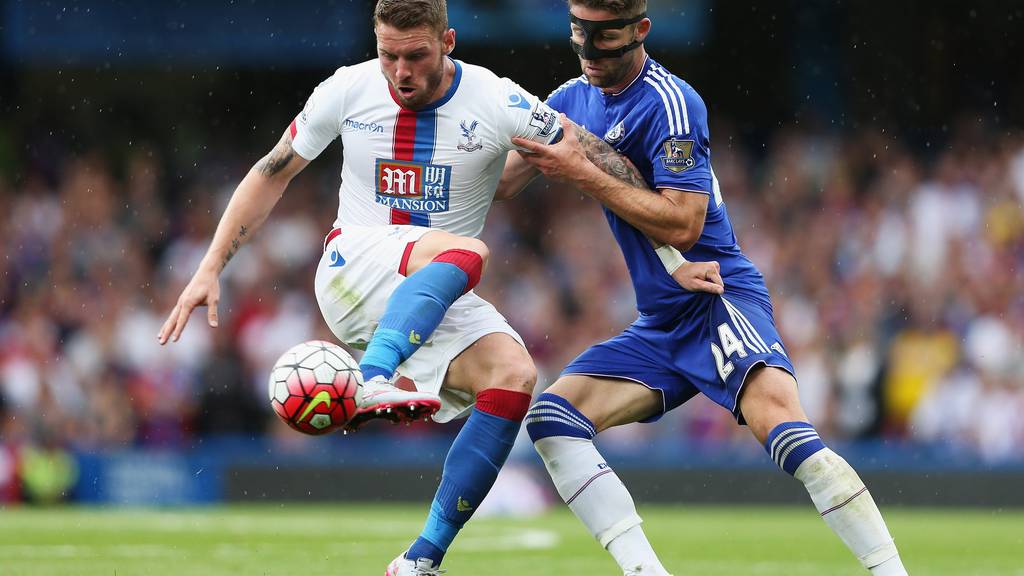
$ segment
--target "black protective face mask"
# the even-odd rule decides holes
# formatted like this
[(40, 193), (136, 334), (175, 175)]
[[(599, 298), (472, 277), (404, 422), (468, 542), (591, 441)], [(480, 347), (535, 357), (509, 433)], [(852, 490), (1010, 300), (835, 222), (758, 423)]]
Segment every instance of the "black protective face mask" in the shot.
[(646, 11), (634, 17), (609, 20), (594, 21), (581, 19), (570, 13), (570, 21), (583, 29), (585, 37), (582, 45), (570, 39), (573, 50), (582, 58), (588, 60), (596, 60), (604, 58), (617, 58), (641, 45), (641, 41), (635, 41), (616, 49), (598, 49), (594, 44), (594, 34), (599, 31), (609, 29), (620, 29), (646, 18)]

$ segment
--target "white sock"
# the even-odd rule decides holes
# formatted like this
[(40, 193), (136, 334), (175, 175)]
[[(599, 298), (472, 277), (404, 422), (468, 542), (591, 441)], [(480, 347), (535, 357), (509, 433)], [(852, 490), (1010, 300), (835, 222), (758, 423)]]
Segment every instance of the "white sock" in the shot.
[(877, 575), (894, 576), (903, 576), (907, 574), (900, 561), (894, 542), (876, 505), (860, 478), (844, 459), (829, 449), (825, 447), (809, 457), (796, 469), (794, 476), (804, 484), (816, 508), (829, 526), (858, 558), (865, 567)]
[(899, 556), (897, 555), (870, 569), (871, 573), (875, 576), (906, 576), (907, 572), (903, 565)]
[(642, 521), (637, 513), (633, 499), (626, 488), (589, 439), (563, 436), (551, 436), (536, 441), (535, 445), (561, 497), (601, 544), (610, 552), (623, 570), (648, 575), (664, 576), (668, 574), (656, 556), (640, 526)]
[(637, 524), (609, 542), (607, 549), (622, 569), (638, 576), (670, 576), (658, 559), (641, 526)]

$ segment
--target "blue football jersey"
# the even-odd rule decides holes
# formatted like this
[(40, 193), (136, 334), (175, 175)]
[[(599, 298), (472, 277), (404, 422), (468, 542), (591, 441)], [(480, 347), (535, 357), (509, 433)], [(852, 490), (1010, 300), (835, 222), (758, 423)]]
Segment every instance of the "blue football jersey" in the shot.
[[(689, 261), (719, 261), (727, 292), (737, 291), (771, 306), (762, 275), (740, 250), (712, 167), (706, 105), (693, 88), (648, 57), (639, 76), (619, 94), (607, 94), (589, 84), (584, 76), (573, 79), (556, 89), (547, 99), (548, 104), (605, 141), (632, 161), (652, 189), (671, 188), (709, 195), (707, 214), (699, 241), (683, 255)], [(609, 225), (623, 252), (636, 294), (638, 311), (652, 323), (668, 322), (682, 314), (694, 303), (693, 294), (682, 289), (667, 272), (647, 238), (640, 231), (611, 211), (604, 208)]]

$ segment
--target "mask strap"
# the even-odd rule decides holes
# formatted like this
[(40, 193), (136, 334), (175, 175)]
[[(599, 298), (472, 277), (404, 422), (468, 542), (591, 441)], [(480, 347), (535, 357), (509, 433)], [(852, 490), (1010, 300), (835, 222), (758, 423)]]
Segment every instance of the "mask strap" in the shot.
[(642, 20), (647, 17), (645, 12), (633, 17), (598, 21), (581, 19), (571, 13), (569, 14), (571, 22), (581, 27), (584, 32), (584, 43), (580, 44), (570, 39), (571, 46), (576, 53), (584, 59), (593, 60), (604, 58), (616, 58), (640, 46), (641, 41), (635, 41), (616, 49), (598, 49), (594, 43), (594, 32), (609, 29), (619, 29)]

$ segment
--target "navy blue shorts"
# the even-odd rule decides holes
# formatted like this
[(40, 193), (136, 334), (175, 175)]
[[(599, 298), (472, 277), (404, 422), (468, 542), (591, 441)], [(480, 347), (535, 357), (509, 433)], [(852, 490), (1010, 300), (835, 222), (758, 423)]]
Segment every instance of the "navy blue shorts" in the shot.
[(660, 392), (663, 400), (663, 411), (643, 421), (650, 422), (658, 419), (666, 412), (684, 403), (699, 392), (733, 413), (743, 423), (737, 400), (748, 373), (758, 365), (775, 366), (796, 375), (774, 323), (770, 301), (766, 298), (750, 297), (735, 293), (722, 296), (706, 294), (697, 299), (697, 304), (674, 321), (652, 323), (649, 317), (641, 316), (620, 335), (587, 349), (563, 370), (562, 375), (584, 375), (632, 380)]

